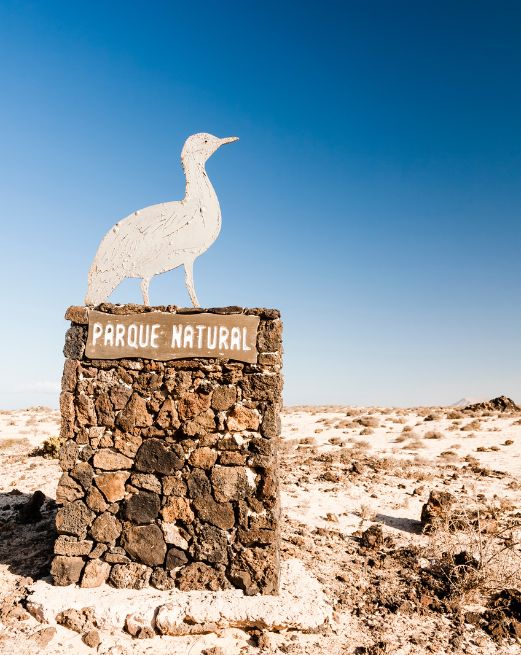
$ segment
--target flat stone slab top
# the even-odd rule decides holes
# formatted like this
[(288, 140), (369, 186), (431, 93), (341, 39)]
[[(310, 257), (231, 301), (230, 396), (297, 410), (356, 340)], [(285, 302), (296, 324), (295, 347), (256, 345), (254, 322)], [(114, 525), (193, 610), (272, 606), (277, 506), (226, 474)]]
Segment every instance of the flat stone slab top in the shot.
[(124, 629), (136, 636), (170, 635), (175, 636), (205, 633), (227, 628), (259, 628), (275, 631), (290, 629), (313, 632), (331, 621), (333, 611), (318, 580), (308, 572), (300, 560), (292, 559), (281, 563), (281, 587), (279, 596), (247, 596), (240, 590), (182, 592), (176, 589), (161, 592), (150, 587), (139, 590), (116, 589), (106, 584), (93, 589), (81, 588), (77, 586), (57, 587), (45, 580), (41, 580), (32, 585), (28, 601), (28, 610), (52, 625), (56, 623), (56, 615), (70, 609), (80, 610), (87, 607), (92, 608), (99, 627), (106, 629)]

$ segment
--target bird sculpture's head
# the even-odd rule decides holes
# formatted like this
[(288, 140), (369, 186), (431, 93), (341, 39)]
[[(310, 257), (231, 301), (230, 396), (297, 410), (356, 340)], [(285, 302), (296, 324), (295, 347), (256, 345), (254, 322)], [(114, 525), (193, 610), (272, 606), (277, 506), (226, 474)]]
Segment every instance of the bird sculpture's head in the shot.
[(185, 163), (191, 160), (197, 163), (204, 164), (209, 157), (222, 145), (239, 140), (238, 137), (219, 138), (207, 133), (199, 133), (189, 137), (186, 141), (181, 154), (181, 160)]

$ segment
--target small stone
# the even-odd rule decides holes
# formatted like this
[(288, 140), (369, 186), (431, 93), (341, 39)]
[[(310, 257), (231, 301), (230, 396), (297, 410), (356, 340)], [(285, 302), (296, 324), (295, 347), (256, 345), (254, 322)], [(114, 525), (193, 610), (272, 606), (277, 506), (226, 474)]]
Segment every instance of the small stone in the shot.
[(211, 404), (212, 408), (218, 411), (224, 411), (228, 409), (236, 402), (237, 394), (236, 386), (219, 386), (213, 392)]
[(247, 460), (247, 455), (239, 452), (233, 451), (223, 452), (219, 455), (219, 462), (221, 465), (232, 466), (238, 466), (245, 465)]
[[(63, 439), (71, 439), (74, 435), (75, 410), (74, 403), (74, 397), (72, 393), (63, 391), (60, 395), (59, 403), (61, 415), (60, 436)], [(62, 466), (63, 470), (67, 469)]]
[(188, 558), (183, 550), (174, 547), (169, 549), (166, 558), (165, 564), (165, 568), (168, 570), (174, 569), (182, 566), (188, 562)]
[(56, 622), (68, 629), (81, 634), (86, 629), (91, 629), (97, 622), (93, 607), (85, 607), (81, 609), (72, 608), (64, 610), (56, 615)]
[(150, 566), (155, 566), (162, 565), (164, 561), (166, 552), (166, 544), (161, 529), (155, 524), (150, 525), (136, 526), (130, 526), (125, 528), (122, 539), (123, 546), (129, 555)]
[(185, 523), (190, 523), (194, 520), (194, 515), (191, 509), (189, 500), (185, 498), (176, 496), (170, 496), (161, 511), (164, 521), (169, 522), (174, 522), (178, 520), (182, 521)]
[(69, 475), (77, 481), (82, 487), (86, 491), (88, 491), (92, 483), (92, 481), (94, 474), (92, 467), (86, 462), (82, 461), (78, 463), (70, 470)]
[(193, 500), (194, 506), (200, 519), (225, 530), (233, 528), (235, 522), (235, 518), (232, 506), (228, 503), (218, 503), (210, 496), (201, 496)]
[(178, 527), (173, 523), (162, 522), (161, 526), (164, 536), (166, 543), (173, 545), (183, 550), (187, 550), (189, 545), (187, 540), (183, 536), (180, 531)]
[(162, 491), (161, 481), (155, 476), (151, 474), (141, 473), (134, 473), (131, 478), (130, 483), (135, 487), (141, 488), (161, 495)]
[(110, 543), (115, 542), (120, 535), (122, 529), (121, 524), (118, 519), (109, 512), (105, 512), (96, 518), (93, 523), (91, 529), (91, 534), (95, 540), (104, 543)]
[(132, 389), (128, 387), (122, 386), (115, 386), (110, 391), (110, 399), (115, 410), (122, 410), (127, 405), (128, 401), (132, 394)]
[(97, 415), (97, 420), (98, 424), (111, 428), (114, 427), (114, 421), (115, 415), (111, 401), (107, 393), (101, 393), (95, 401), (95, 407)]
[(282, 323), (279, 318), (275, 320), (268, 321), (261, 324), (262, 328), (258, 330), (257, 345), (259, 352), (275, 352), (279, 351), (282, 344)]
[(94, 467), (98, 469), (113, 471), (120, 469), (130, 469), (133, 463), (131, 459), (120, 453), (109, 449), (104, 448), (97, 451), (94, 456), (93, 461)]
[(170, 448), (161, 441), (157, 439), (146, 439), (139, 449), (136, 456), (135, 463), (135, 468), (139, 471), (151, 473), (159, 473), (164, 475), (168, 475), (183, 467), (184, 463), (184, 453), (181, 447), (177, 444), (170, 445)]
[(206, 525), (202, 525), (197, 532), (197, 543), (194, 551), (195, 559), (200, 560), (204, 560), (213, 564), (222, 564), (226, 565), (228, 562), (228, 548), (229, 546), (226, 532), (214, 526)]
[(61, 385), (62, 391), (74, 393), (76, 387), (78, 367), (78, 361), (69, 359), (66, 359), (64, 363), (63, 375), (62, 376)]
[(88, 555), (89, 559), (97, 559), (101, 558), (104, 553), (105, 553), (107, 549), (107, 545), (103, 543), (97, 543), (93, 550)]
[(108, 505), (100, 491), (96, 487), (92, 486), (85, 500), (88, 507), (93, 511), (97, 513), (101, 513), (106, 511), (108, 509)]
[(80, 537), (82, 540), (86, 535), (87, 530), (93, 520), (94, 515), (81, 500), (77, 500), (59, 509), (56, 515), (56, 528), (59, 534), (68, 534)]
[(266, 529), (253, 529), (245, 530), (241, 528), (238, 531), (237, 537), (241, 544), (247, 546), (266, 545), (274, 543), (277, 538), (277, 534), (274, 530)]
[(60, 556), (61, 555), (54, 557), (51, 567), (51, 574), (53, 578), (53, 583), (58, 586), (65, 586), (76, 583), (79, 581), (84, 565), (84, 560), (80, 557), (74, 557)]
[(170, 495), (179, 496), (185, 496), (187, 492), (187, 487), (185, 482), (178, 477), (170, 476), (165, 476), (162, 480), (162, 484), (163, 494), (166, 496)]
[(67, 320), (77, 324), (88, 325), (88, 309), (84, 306), (70, 306), (66, 311), (64, 318)]
[(85, 331), (83, 327), (78, 325), (74, 325), (66, 331), (65, 344), (63, 351), (64, 357), (75, 360), (81, 360), (83, 356), (85, 348)]
[(226, 421), (227, 427), (230, 432), (240, 432), (246, 430), (252, 430), (254, 431), (258, 429), (260, 421), (260, 417), (257, 410), (248, 408), (240, 405), (235, 405), (229, 413)]
[(189, 457), (189, 461), (192, 466), (207, 470), (211, 468), (215, 464), (217, 457), (217, 453), (214, 449), (207, 447), (198, 448), (193, 451)]
[(44, 649), (52, 640), (56, 634), (56, 628), (53, 626), (48, 626), (44, 628), (37, 631), (31, 635), (31, 639), (36, 642), (37, 646), (41, 649)]
[(75, 556), (87, 556), (91, 551), (94, 543), (90, 540), (82, 540), (78, 541), (71, 537), (64, 535), (59, 535), (54, 544), (54, 553), (58, 555)]
[(259, 401), (272, 401), (280, 396), (282, 389), (282, 381), (280, 375), (269, 373), (255, 373), (244, 375), (242, 382), (243, 398)]
[(153, 571), (150, 581), (150, 584), (157, 589), (163, 591), (169, 591), (175, 588), (175, 580), (170, 576), (168, 572), (162, 569), (158, 568)]
[[(125, 628), (128, 633), (135, 638), (142, 639), (151, 638), (155, 636), (155, 633), (149, 619), (144, 617), (141, 613), (138, 612), (127, 615), (125, 622)], [(151, 580), (152, 585), (155, 580), (153, 573)]]
[(431, 530), (441, 525), (444, 521), (448, 521), (452, 505), (454, 504), (455, 500), (454, 496), (450, 493), (445, 491), (431, 490), (427, 503), (423, 505), (421, 513), (421, 520), (424, 530)]
[(114, 448), (128, 457), (134, 458), (143, 441), (140, 436), (129, 433), (121, 432), (120, 430), (116, 430), (114, 438)]
[(181, 397), (178, 402), (178, 415), (181, 420), (184, 421), (192, 419), (209, 409), (211, 400), (210, 396), (206, 394), (201, 394), (190, 392)]
[(158, 515), (160, 507), (160, 500), (157, 494), (145, 491), (141, 491), (130, 496), (125, 503), (124, 513), (126, 520), (130, 521), (137, 524), (147, 524), (153, 522)]
[(196, 562), (184, 567), (180, 572), (178, 576), (178, 584), (180, 591), (209, 590), (216, 591), (230, 587), (223, 575), (219, 573), (207, 565), (201, 562)]
[(166, 429), (177, 429), (180, 425), (180, 423), (174, 401), (169, 398), (165, 400), (157, 417), (156, 422), (161, 428)]
[(281, 429), (281, 424), (280, 415), (277, 406), (272, 403), (268, 403), (264, 411), (260, 429), (263, 436), (267, 438), (276, 438), (280, 435)]
[(190, 498), (195, 498), (199, 496), (206, 496), (211, 494), (211, 487), (209, 479), (202, 469), (193, 469), (191, 475), (188, 476), (186, 481), (188, 489), (188, 494)]
[(75, 441), (68, 439), (63, 445), (60, 450), (59, 457), (60, 465), (63, 471), (69, 471), (75, 464), (78, 458), (79, 452), (79, 448)]
[(125, 432), (130, 432), (136, 427), (147, 427), (152, 425), (153, 421), (152, 417), (149, 413), (146, 405), (146, 401), (138, 393), (133, 393), (125, 408), (118, 416), (116, 422)]
[(93, 629), (84, 633), (81, 638), (83, 642), (89, 647), (93, 648), (97, 648), (101, 642), (101, 640), (98, 630)]
[(125, 484), (130, 474), (125, 471), (119, 471), (112, 473), (106, 473), (98, 475), (94, 480), (95, 484), (101, 491), (109, 503), (120, 501), (125, 497)]
[(111, 565), (98, 559), (93, 559), (86, 564), (80, 586), (84, 588), (94, 588), (99, 586), (107, 581), (111, 570)]
[(184, 433), (188, 436), (198, 436), (206, 434), (206, 433), (215, 431), (216, 426), (214, 413), (210, 408), (203, 413), (188, 421), (183, 427)]
[(115, 564), (112, 568), (112, 570), (108, 581), (116, 588), (124, 588), (141, 589), (148, 585), (152, 571), (148, 566), (134, 562), (126, 564)]
[(246, 469), (242, 467), (228, 467), (216, 465), (213, 469), (211, 475), (211, 480), (215, 499), (219, 502), (226, 502), (232, 500), (238, 500), (242, 499), (251, 492), (253, 488), (249, 483)]
[(92, 397), (83, 392), (76, 395), (75, 401), (76, 411), (76, 418), (79, 426), (96, 425), (97, 419), (94, 402)]

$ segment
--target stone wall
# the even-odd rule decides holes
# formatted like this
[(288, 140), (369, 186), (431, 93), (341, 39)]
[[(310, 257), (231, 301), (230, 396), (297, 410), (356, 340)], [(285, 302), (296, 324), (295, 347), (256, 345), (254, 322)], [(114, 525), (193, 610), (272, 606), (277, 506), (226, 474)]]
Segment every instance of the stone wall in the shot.
[[(64, 317), (73, 323), (66, 336), (61, 398), (62, 436), (66, 439), (59, 458), (63, 472), (57, 490), (56, 542), (52, 573), (55, 584), (94, 587), (106, 581), (113, 586), (139, 588), (150, 584), (161, 590), (176, 587), (182, 590), (240, 588), (248, 594), (277, 594), (279, 581), (279, 528), (280, 510), (277, 463), (282, 381), (282, 325), (278, 310), (229, 308), (196, 310), (224, 314), (244, 313), (260, 316), (257, 344), (258, 364), (246, 364), (231, 360), (189, 359), (163, 362), (141, 359), (91, 360), (84, 355), (88, 323), (86, 307), (70, 307)], [(146, 311), (195, 312), (169, 307), (118, 306), (105, 304), (96, 309), (111, 314), (128, 314)]]

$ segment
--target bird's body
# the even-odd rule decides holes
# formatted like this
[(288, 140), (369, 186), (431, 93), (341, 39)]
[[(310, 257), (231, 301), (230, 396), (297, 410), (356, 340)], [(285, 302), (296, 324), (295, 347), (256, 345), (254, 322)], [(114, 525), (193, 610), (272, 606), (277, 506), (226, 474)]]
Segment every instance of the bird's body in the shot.
[(183, 200), (156, 204), (134, 212), (114, 225), (101, 242), (89, 272), (89, 284), (85, 304), (96, 305), (105, 301), (117, 285), (125, 278), (141, 278), (144, 304), (148, 304), (148, 285), (153, 276), (173, 269), (181, 265), (185, 267), (186, 284), (194, 306), (198, 305), (193, 283), (192, 270), (194, 260), (211, 246), (218, 236), (221, 226), (221, 213), (217, 196), (207, 175), (204, 164), (207, 158), (221, 145), (237, 138), (219, 139), (206, 134), (197, 134), (188, 139), (182, 152), (182, 162), (186, 178), (186, 191)]

